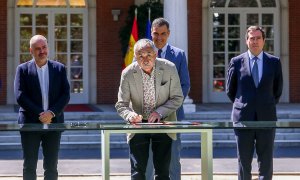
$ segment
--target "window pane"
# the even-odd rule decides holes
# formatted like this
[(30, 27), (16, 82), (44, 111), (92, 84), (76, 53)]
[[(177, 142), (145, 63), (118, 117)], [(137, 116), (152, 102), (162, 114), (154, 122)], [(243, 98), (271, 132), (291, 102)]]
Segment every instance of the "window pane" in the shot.
[(258, 7), (257, 1), (255, 0), (230, 0), (228, 7)]
[(48, 26), (48, 14), (36, 14), (36, 25), (39, 26)]
[(20, 64), (25, 62), (31, 60), (32, 58), (31, 54), (20, 54)]
[(58, 39), (67, 39), (67, 28), (65, 27), (56, 27), (55, 30), (55, 38)]
[(214, 40), (213, 43), (213, 51), (215, 52), (219, 51), (224, 52), (225, 50), (225, 41), (221, 40)]
[(223, 14), (218, 13), (214, 13), (213, 20), (213, 24), (214, 26), (223, 25), (225, 24), (225, 15)]
[(266, 38), (274, 38), (274, 28), (272, 27), (263, 27), (264, 30), (266, 35)]
[(82, 64), (82, 54), (75, 54), (71, 55), (71, 66), (77, 66), (75, 67), (82, 66), (83, 62)]
[(32, 36), (32, 27), (20, 27), (20, 38), (23, 39), (30, 39)]
[(71, 78), (74, 79), (82, 79), (82, 67), (78, 67), (74, 68), (71, 68)]
[[(83, 79), (83, 75), (82, 71), (83, 73), (82, 60), (82, 55), (78, 54), (73, 54), (71, 58), (71, 68), (70, 73), (71, 71), (71, 80), (81, 80)], [(73, 82), (76, 84), (75, 82), (77, 82), (78, 85), (78, 81), (75, 81)]]
[(71, 81), (71, 93), (83, 93), (83, 82), (81, 81)]
[(211, 8), (216, 7), (225, 7), (226, 0), (211, 0), (210, 5), (210, 7), (213, 7)]
[(225, 60), (224, 62), (225, 58), (225, 54), (223, 53), (215, 53), (213, 56), (213, 65), (225, 65)]
[(32, 15), (30, 14), (20, 14), (20, 26), (32, 26)]
[(216, 78), (225, 78), (225, 68), (223, 67), (214, 67), (214, 73), (213, 71), (214, 75), (213, 77)]
[(48, 37), (48, 28), (46, 27), (37, 27), (36, 30), (36, 34), (39, 34), (45, 36), (47, 39)]
[(233, 52), (241, 51), (240, 50), (240, 41), (238, 40), (229, 40), (228, 43), (228, 51)]
[(276, 1), (274, 0), (261, 0), (261, 3), (262, 7), (276, 7)]
[(56, 42), (55, 45), (56, 43), (55, 49), (56, 47), (56, 52), (67, 52), (67, 42), (65, 41), (56, 41)]
[(67, 26), (67, 14), (55, 14), (55, 25), (58, 26)]
[(240, 15), (238, 14), (228, 14), (228, 24), (231, 25), (239, 25), (240, 23), (240, 18), (239, 20)]
[(55, 61), (56, 59), (57, 61), (62, 63), (63, 64), (67, 66), (67, 55), (65, 54), (57, 54), (56, 57)]
[(248, 26), (257, 25), (259, 24), (259, 18), (258, 14), (247, 14), (247, 24)]
[(86, 0), (70, 0), (70, 6), (79, 7), (85, 7), (86, 6), (85, 1)]
[(33, 0), (19, 0), (17, 4), (18, 7), (22, 7), (20, 6), (24, 7), (28, 7), (33, 5)]
[(214, 27), (213, 30), (213, 38), (225, 38), (225, 28), (223, 27)]
[(217, 92), (221, 92), (225, 90), (225, 80), (214, 80), (213, 83), (213, 91)]
[(83, 37), (83, 28), (81, 27), (72, 27), (71, 30), (71, 39), (82, 39)]
[[(43, 7), (66, 7), (67, 5), (67, 0), (36, 0), (36, 6)], [(71, 7), (86, 7), (86, 5), (85, 0), (69, 0), (70, 6)], [(19, 7), (30, 7), (34, 6), (33, 4), (34, 0), (18, 0), (17, 5)]]
[(83, 18), (82, 14), (71, 14), (71, 26), (83, 26)]
[(29, 44), (28, 40), (21, 40), (20, 43), (20, 52), (23, 53), (29, 52), (30, 45)]
[(238, 27), (228, 27), (228, 38), (239, 38), (240, 36), (240, 28)]
[(82, 41), (71, 41), (71, 52), (82, 52), (83, 50)]
[(272, 40), (266, 40), (265, 43), (264, 47), (264, 51), (271, 52), (275, 51), (274, 50), (274, 41)]
[(46, 7), (53, 6), (57, 7), (61, 6), (62, 7), (66, 7), (66, 0), (36, 0), (36, 6), (42, 7)]
[(262, 14), (262, 25), (273, 25), (274, 24), (273, 15), (274, 14)]

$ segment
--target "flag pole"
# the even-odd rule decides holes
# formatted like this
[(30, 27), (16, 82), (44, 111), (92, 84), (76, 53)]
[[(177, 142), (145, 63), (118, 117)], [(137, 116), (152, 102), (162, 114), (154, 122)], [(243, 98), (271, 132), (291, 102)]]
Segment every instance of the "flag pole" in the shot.
[(145, 37), (148, 39), (152, 40), (151, 33), (151, 9), (152, 8), (148, 7), (148, 19), (146, 25), (146, 32)]
[(149, 6), (148, 11), (148, 19), (151, 23), (151, 8)]

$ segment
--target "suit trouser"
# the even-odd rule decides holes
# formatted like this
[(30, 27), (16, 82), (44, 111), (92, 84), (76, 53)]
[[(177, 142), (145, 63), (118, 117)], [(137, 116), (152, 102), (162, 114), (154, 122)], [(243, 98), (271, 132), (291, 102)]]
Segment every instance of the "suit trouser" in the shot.
[[(181, 165), (180, 160), (181, 142), (181, 138), (180, 133), (177, 133), (177, 138), (176, 140), (172, 140), (171, 156), (170, 167), (170, 179), (173, 180), (180, 180), (181, 178)], [(154, 175), (153, 158), (153, 154), (151, 148), (149, 148), (149, 157), (146, 172), (146, 180), (153, 180)]]
[(252, 167), (251, 165), (254, 153), (254, 150), (256, 150), (258, 166), (259, 180), (271, 180), (273, 173), (273, 152), (275, 133), (276, 129), (234, 129), (237, 143), (237, 151), (239, 167), (238, 176), (238, 180), (251, 180), (251, 173)]
[(149, 148), (151, 142), (151, 147), (153, 154), (153, 161), (155, 172), (155, 180), (169, 180), (169, 168), (171, 156), (171, 152), (172, 140), (166, 133), (160, 134), (156, 133), (150, 134), (144, 134), (136, 133), (133, 137), (129, 142), (130, 153), (131, 171), (131, 180), (146, 180), (145, 174), (149, 155)]
[(57, 163), (58, 165), (58, 154), (60, 145), (61, 133), (57, 131), (39, 132), (36, 131), (32, 132), (20, 132), (23, 152), (23, 160), (24, 158), (23, 167), (23, 180), (36, 180), (37, 176), (36, 175), (36, 171), (39, 151), (40, 143), (42, 147), (43, 156), (44, 180), (57, 180), (58, 178)]

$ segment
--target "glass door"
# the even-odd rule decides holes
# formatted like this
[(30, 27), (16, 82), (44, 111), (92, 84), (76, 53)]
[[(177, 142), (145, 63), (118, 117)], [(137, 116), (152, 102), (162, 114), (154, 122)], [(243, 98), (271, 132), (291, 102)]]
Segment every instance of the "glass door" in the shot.
[(32, 58), (29, 52), (29, 41), (32, 36), (36, 34), (44, 35), (48, 39), (49, 51), (49, 58), (60, 62), (66, 65), (68, 78), (71, 86), (71, 98), (70, 103), (88, 103), (88, 77), (87, 40), (87, 25), (86, 14), (81, 9), (75, 9), (68, 11), (64, 9), (60, 8), (55, 9), (43, 8), (36, 9), (33, 11), (27, 8), (23, 8), (17, 13), (16, 20), (17, 23), (16, 28), (18, 38), (16, 38), (16, 45), (20, 48), (17, 48), (16, 52), (18, 59), (17, 64), (33, 59)]
[[(279, 51), (279, 43), (273, 43), (276, 41), (278, 42), (279, 31), (276, 25), (278, 21), (278, 14), (274, 9), (276, 8), (262, 8), (264, 4), (251, 1), (228, 1), (211, 1), (211, 5), (209, 17), (210, 21), (210, 39), (209, 54), (208, 87), (208, 102), (230, 102), (226, 94), (226, 80), (228, 65), (232, 57), (234, 57), (248, 50), (245, 41), (245, 32), (248, 27), (254, 25), (259, 25), (266, 31), (266, 41), (264, 49), (267, 52), (273, 54)], [(248, 6), (243, 8), (238, 8), (239, 4), (241, 6)], [(276, 4), (272, 3), (267, 5), (273, 6)], [(280, 54), (274, 54), (278, 56)]]

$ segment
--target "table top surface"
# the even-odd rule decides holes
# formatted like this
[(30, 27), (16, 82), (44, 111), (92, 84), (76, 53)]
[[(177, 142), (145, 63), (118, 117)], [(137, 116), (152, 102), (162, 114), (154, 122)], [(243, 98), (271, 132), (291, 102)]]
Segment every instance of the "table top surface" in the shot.
[(0, 123), (0, 131), (49, 131), (72, 130), (128, 130), (161, 129), (257, 129), (280, 128), (300, 128), (300, 121), (247, 121), (236, 123), (224, 121), (186, 121), (174, 122), (152, 123), (140, 123), (130, 124), (117, 122), (113, 123), (101, 122), (83, 122), (79, 121), (77, 122), (59, 123), (55, 123), (46, 125), (35, 123), (37, 124), (19, 124), (15, 123), (3, 124)]

